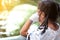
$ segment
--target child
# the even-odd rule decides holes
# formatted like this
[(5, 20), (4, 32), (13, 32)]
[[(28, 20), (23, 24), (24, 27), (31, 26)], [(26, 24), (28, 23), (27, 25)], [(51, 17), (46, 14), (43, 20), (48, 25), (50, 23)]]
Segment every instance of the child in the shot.
[[(56, 3), (51, 1), (41, 1), (43, 2), (39, 2), (38, 5), (38, 16), (40, 17), (38, 17), (40, 24), (40, 26), (36, 29), (38, 30), (36, 30), (32, 33), (30, 35), (30, 39), (28, 40), (57, 40), (58, 37), (58, 40), (60, 40), (60, 35), (59, 37), (60, 33), (60, 28), (58, 23), (56, 22), (58, 17), (58, 11)], [(28, 20), (24, 26), (23, 27), (21, 31), (21, 35), (26, 36), (28, 34), (27, 31), (28, 30), (30, 25), (31, 25), (32, 21), (33, 20)]]

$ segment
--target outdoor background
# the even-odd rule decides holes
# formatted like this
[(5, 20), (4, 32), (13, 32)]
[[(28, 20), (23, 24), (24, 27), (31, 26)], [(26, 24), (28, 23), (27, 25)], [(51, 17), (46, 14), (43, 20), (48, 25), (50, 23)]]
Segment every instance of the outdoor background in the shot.
[[(28, 18), (30, 17), (32, 14), (35, 13), (37, 9), (37, 2), (38, 2), (38, 0), (0, 0), (0, 38), (5, 38), (5, 37), (13, 37), (13, 36), (17, 36), (21, 34), (19, 33), (23, 25), (24, 25), (24, 24)], [(60, 0), (55, 0), (56, 2), (60, 3)], [(58, 21), (59, 23), (60, 21)], [(59, 19), (58, 20), (59, 20)]]

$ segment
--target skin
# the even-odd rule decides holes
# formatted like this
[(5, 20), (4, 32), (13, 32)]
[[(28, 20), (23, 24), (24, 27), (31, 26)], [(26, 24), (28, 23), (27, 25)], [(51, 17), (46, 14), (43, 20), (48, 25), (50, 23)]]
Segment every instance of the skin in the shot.
[[(20, 32), (20, 34), (26, 37), (28, 33), (27, 32), (32, 22), (31, 20), (27, 20), (27, 21), (22, 28)], [(48, 27), (55, 31), (57, 31), (59, 27), (58, 26), (58, 25), (50, 20), (48, 20)], [(38, 9), (39, 20), (41, 24), (43, 24), (41, 23), (45, 20), (45, 16), (44, 12), (43, 12), (39, 10)]]
[(28, 33), (27, 32), (29, 28), (32, 23), (32, 21), (31, 20), (27, 20), (27, 21), (22, 28), (20, 32), (21, 35), (26, 37)]

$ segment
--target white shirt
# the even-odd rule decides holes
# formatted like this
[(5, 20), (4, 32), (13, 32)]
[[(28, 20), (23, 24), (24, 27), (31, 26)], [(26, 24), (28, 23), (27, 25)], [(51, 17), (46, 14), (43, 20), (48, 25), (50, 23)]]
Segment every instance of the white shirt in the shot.
[(29, 19), (34, 22), (37, 22), (39, 17), (37, 12), (33, 14)]
[(57, 31), (55, 31), (48, 27), (48, 28), (44, 34), (42, 36), (41, 34), (42, 30), (38, 29), (31, 33), (30, 36), (30, 40), (60, 40), (60, 25), (59, 28)]
[[(48, 29), (46, 31), (42, 36), (41, 33), (43, 31), (36, 28), (38, 30), (34, 30), (34, 31), (30, 33), (30, 40), (60, 40), (60, 25), (59, 28), (57, 31), (55, 31), (48, 27)], [(38, 21), (38, 14), (36, 13), (34, 14), (30, 17), (30, 21), (31, 20), (34, 22)]]

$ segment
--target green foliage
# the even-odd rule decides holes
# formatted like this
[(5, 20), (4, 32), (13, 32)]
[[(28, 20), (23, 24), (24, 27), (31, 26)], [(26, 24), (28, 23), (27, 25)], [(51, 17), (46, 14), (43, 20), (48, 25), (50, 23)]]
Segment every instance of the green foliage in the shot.
[(60, 0), (54, 0), (56, 1), (60, 3)]

